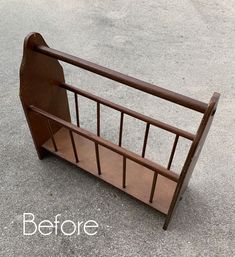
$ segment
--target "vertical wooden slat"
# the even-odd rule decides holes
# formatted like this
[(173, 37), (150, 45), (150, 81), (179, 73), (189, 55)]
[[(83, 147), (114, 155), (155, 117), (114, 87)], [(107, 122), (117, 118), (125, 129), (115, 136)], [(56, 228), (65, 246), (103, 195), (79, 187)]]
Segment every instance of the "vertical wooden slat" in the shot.
[(97, 136), (100, 136), (100, 104), (101, 103), (97, 102)]
[(146, 126), (145, 134), (143, 146), (142, 153), (142, 157), (146, 156), (145, 155), (147, 143), (149, 131), (150, 125), (150, 123), (147, 123)]
[(119, 137), (119, 145), (120, 147), (122, 143), (122, 139), (123, 125), (124, 114), (122, 111), (121, 113), (120, 122)]
[(78, 104), (78, 98), (76, 93), (74, 93), (75, 103), (76, 117), (77, 126), (80, 127), (79, 113)]
[(169, 171), (172, 163), (176, 148), (178, 142), (179, 136), (180, 135), (176, 134), (174, 142), (171, 153), (168, 164), (167, 168)]
[(56, 145), (53, 133), (50, 121), (51, 120), (47, 119), (48, 128), (50, 135), (54, 148), (55, 152), (59, 151), (58, 150), (57, 145)]
[(74, 153), (74, 155), (76, 163), (80, 162), (79, 161), (77, 152), (75, 143), (73, 135), (73, 133), (70, 129), (69, 132), (70, 136), (73, 149)]
[(122, 179), (123, 184), (122, 182), (122, 187), (125, 188), (126, 186), (126, 158), (127, 157), (123, 156), (123, 181)]
[(96, 158), (97, 166), (98, 174), (101, 175), (101, 168), (100, 164), (99, 149), (98, 144), (99, 143), (95, 142), (95, 146)]
[(149, 202), (152, 203), (154, 195), (156, 185), (157, 179), (158, 174), (155, 172), (154, 173), (152, 184), (151, 192)]

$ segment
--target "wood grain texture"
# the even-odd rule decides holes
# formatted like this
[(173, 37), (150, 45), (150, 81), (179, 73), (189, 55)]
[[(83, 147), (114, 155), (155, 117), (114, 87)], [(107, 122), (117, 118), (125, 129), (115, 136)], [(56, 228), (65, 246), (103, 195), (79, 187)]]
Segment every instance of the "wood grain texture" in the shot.
[[(208, 105), (202, 102), (153, 85), (79, 58), (48, 47), (41, 35), (37, 33), (31, 33), (25, 38), (23, 57), (20, 70), (20, 98), (38, 155), (40, 159), (50, 152), (70, 162), (91, 174), (105, 181), (166, 215), (165, 223), (163, 229), (167, 228), (177, 205), (187, 187), (212, 122), (219, 98), (219, 94), (215, 92)], [(202, 113), (203, 117), (196, 135), (190, 133), (129, 109), (65, 83), (63, 69), (58, 60), (60, 60), (142, 91)], [(171, 132), (176, 135), (167, 168), (145, 158), (144, 159), (150, 125), (153, 125)], [(124, 114), (146, 122), (146, 128), (141, 156), (121, 147), (122, 139)], [(102, 109), (101, 105), (108, 106), (120, 112), (120, 126), (118, 144), (114, 144), (100, 136), (101, 128), (100, 117)], [(79, 116), (79, 110), (77, 94), (84, 96), (96, 102), (97, 106), (97, 131), (96, 135), (80, 127)], [(193, 141), (180, 175), (170, 170), (179, 137), (183, 137)], [(71, 123), (67, 94), (67, 90), (73, 92), (75, 97), (75, 106), (77, 125)]]
[[(62, 88), (57, 88), (53, 86), (55, 82), (64, 83), (64, 76), (62, 67), (56, 59), (43, 55), (33, 50), (35, 47), (40, 45), (47, 46), (47, 45), (41, 35), (37, 33), (30, 33), (25, 39), (24, 43), (23, 56), (20, 69), (20, 97), (31, 132), (40, 159), (43, 157), (43, 152), (41, 146), (50, 136), (45, 119), (37, 116), (33, 113), (28, 111), (28, 106), (32, 104), (43, 110), (51, 113), (67, 121), (71, 121), (66, 90)], [(53, 133), (62, 127), (57, 124), (51, 124)]]
[(79, 158), (79, 163), (76, 163), (68, 129), (62, 128), (54, 136), (57, 144), (58, 150), (56, 153), (54, 150), (53, 143), (51, 139), (50, 139), (43, 144), (44, 148), (54, 154), (59, 156), (68, 161), (87, 171), (93, 175), (100, 178), (105, 181), (123, 191), (129, 194), (154, 208), (164, 214), (167, 214), (174, 192), (176, 186), (176, 182), (170, 180), (160, 175), (158, 175), (157, 183), (154, 195), (153, 201), (151, 204), (149, 201), (151, 190), (153, 176), (154, 172), (126, 158), (126, 187), (123, 189), (123, 157), (120, 155), (102, 146), (99, 146), (99, 154), (101, 171), (101, 175), (98, 175), (95, 146), (93, 142), (81, 136), (74, 134), (74, 138)]

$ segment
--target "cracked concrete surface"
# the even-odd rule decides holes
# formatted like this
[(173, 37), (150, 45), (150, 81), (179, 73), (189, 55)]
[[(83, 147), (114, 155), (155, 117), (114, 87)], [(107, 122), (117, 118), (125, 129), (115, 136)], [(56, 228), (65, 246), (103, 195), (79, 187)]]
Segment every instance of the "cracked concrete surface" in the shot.
[[(1, 92), (0, 111), (1, 124), (0, 143), (0, 208), (1, 212), (0, 225), (0, 256), (152, 256), (235, 256), (235, 245), (234, 238), (235, 230), (234, 141), (235, 124), (234, 120), (235, 28), (235, 2), (227, 0), (221, 1), (186, 0), (178, 1), (154, 1), (112, 0), (96, 1), (87, 0), (49, 1), (6, 1), (0, 0), (0, 88)], [(179, 205), (168, 231), (162, 231), (164, 217), (115, 189), (80, 171), (72, 165), (52, 156), (38, 161), (19, 100), (19, 70), (22, 54), (23, 38), (31, 31), (40, 32), (51, 47), (67, 52), (188, 96), (207, 102), (214, 91), (221, 93), (219, 107), (206, 142), (194, 172), (188, 189)], [(82, 88), (151, 116), (193, 132), (197, 128), (201, 115), (105, 79), (70, 66), (64, 65), (66, 80)], [(100, 225), (97, 236), (89, 237), (84, 235), (67, 237), (60, 234), (43, 237), (38, 234), (26, 237), (22, 235), (22, 216), (24, 212), (33, 212), (38, 220), (51, 219), (60, 212), (64, 219), (80, 220), (95, 219)], [(169, 156), (170, 146), (173, 139), (172, 135), (156, 129), (151, 131), (147, 152), (147, 157), (164, 164)], [(144, 130), (144, 124), (128, 118), (125, 122), (124, 145), (135, 152), (140, 152)], [(102, 136), (116, 142), (119, 114), (102, 107)], [(95, 131), (95, 105), (81, 98), (81, 125), (91, 131)], [(182, 139), (173, 166), (179, 172), (189, 144)], [(70, 102), (72, 107), (72, 96), (69, 95)]]

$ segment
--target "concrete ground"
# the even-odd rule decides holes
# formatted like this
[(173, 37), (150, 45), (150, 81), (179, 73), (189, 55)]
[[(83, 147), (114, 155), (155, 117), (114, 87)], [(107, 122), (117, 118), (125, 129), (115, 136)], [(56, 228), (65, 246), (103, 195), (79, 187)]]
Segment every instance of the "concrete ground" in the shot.
[[(1, 170), (0, 175), (0, 256), (171, 256), (235, 256), (235, 230), (234, 171), (235, 157), (234, 137), (235, 125), (234, 119), (235, 95), (234, 85), (235, 63), (235, 2), (230, 0), (141, 1), (125, 0), (112, 1), (108, 0), (100, 1), (81, 0), (53, 1), (0, 0), (0, 120), (1, 124), (0, 143)], [(82, 172), (66, 162), (51, 156), (42, 161), (38, 160), (19, 100), (19, 70), (22, 54), (23, 38), (31, 31), (40, 32), (51, 47), (64, 51), (194, 98), (207, 102), (214, 91), (221, 93), (221, 98), (214, 122), (193, 175), (188, 189), (179, 205), (168, 231), (161, 229), (165, 218), (156, 212), (115, 189)], [(201, 115), (113, 82), (64, 64), (66, 80), (82, 88), (151, 116), (194, 132), (198, 124)], [(32, 236), (23, 236), (22, 217), (24, 212), (34, 213), (38, 222), (45, 219), (53, 220), (54, 216), (60, 213), (63, 219), (70, 219), (76, 221), (96, 220), (100, 226), (96, 236), (65, 236), (61, 234), (57, 235), (43, 236), (38, 233)], [(171, 134), (152, 129), (146, 156), (163, 164), (167, 161), (173, 138)], [(140, 151), (143, 138), (144, 124), (128, 118), (125, 122), (124, 146), (136, 152)], [(118, 128), (118, 113), (102, 107), (102, 136), (116, 142)], [(95, 113), (94, 104), (81, 99), (81, 125), (94, 132), (95, 126)], [(182, 140), (177, 152), (173, 168), (179, 172), (189, 143)], [(71, 105), (73, 96), (69, 96)]]

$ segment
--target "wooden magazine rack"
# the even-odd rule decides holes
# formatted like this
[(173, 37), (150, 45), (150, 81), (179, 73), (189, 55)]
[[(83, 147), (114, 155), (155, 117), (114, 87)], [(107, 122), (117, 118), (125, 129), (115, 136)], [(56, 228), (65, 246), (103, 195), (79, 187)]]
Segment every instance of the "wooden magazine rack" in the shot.
[[(193, 99), (156, 86), (70, 55), (48, 47), (41, 35), (37, 33), (30, 33), (25, 39), (23, 57), (20, 70), (20, 97), (27, 120), (38, 155), (41, 160), (48, 153), (52, 153), (76, 165), (82, 169), (105, 181), (154, 208), (166, 216), (163, 228), (167, 229), (175, 208), (187, 186), (213, 119), (219, 98), (219, 94), (215, 92), (208, 104)], [(65, 83), (63, 70), (58, 60), (68, 63), (131, 87), (164, 99), (174, 103), (204, 114), (196, 134), (193, 134), (149, 117)], [(145, 158), (145, 153), (150, 126), (155, 126), (174, 134), (175, 138), (167, 167), (162, 166)], [(123, 120), (126, 114), (147, 123), (143, 143), (142, 155), (136, 154), (122, 147)], [(100, 137), (100, 105), (108, 106), (120, 112), (119, 144), (115, 144)], [(97, 134), (92, 133), (80, 127), (79, 120), (79, 113), (78, 94), (96, 102), (97, 106)], [(179, 137), (184, 137), (192, 142), (180, 175), (171, 170), (171, 165)], [(76, 112), (77, 125), (72, 125), (67, 95), (67, 90), (74, 93), (74, 104)]]

